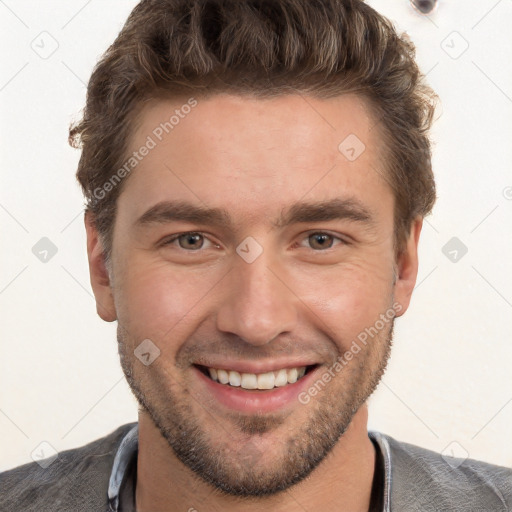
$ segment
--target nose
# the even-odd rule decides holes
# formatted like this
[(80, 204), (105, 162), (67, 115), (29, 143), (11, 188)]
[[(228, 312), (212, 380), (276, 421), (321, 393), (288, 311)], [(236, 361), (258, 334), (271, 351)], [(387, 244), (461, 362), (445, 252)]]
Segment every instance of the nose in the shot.
[(264, 253), (250, 264), (240, 258), (236, 260), (232, 269), (226, 277), (227, 283), (223, 301), (217, 312), (217, 327), (220, 331), (233, 334), (240, 338), (247, 343), (256, 346), (261, 346), (269, 343), (281, 334), (290, 333), (293, 329), (297, 320), (297, 308), (300, 301), (296, 294), (291, 290), (284, 274), (275, 263), (271, 265)]

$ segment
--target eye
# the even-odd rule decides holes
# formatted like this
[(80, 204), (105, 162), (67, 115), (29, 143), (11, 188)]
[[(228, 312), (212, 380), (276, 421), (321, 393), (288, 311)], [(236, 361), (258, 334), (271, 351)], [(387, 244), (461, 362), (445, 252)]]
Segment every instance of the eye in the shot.
[(315, 250), (324, 250), (332, 248), (334, 244), (334, 240), (337, 240), (343, 244), (346, 244), (347, 242), (340, 238), (328, 233), (324, 232), (315, 232), (310, 234), (304, 239), (308, 241), (310, 247)]
[[(167, 246), (176, 245), (175, 242), (177, 242), (179, 248), (191, 252), (197, 251), (201, 249), (208, 248), (208, 246), (205, 247), (205, 243), (218, 247), (218, 245), (213, 243), (203, 234), (199, 232), (187, 232), (174, 235), (163, 242), (161, 246)], [(336, 236), (326, 232), (314, 232), (306, 236), (305, 241), (307, 240), (309, 247), (317, 251), (324, 251), (331, 248), (335, 245), (336, 240), (340, 243), (346, 245), (348, 242)]]
[(162, 243), (163, 246), (172, 245), (177, 241), (179, 248), (189, 251), (196, 251), (203, 248), (205, 242), (211, 243), (202, 233), (196, 232), (188, 232), (179, 234), (173, 236)]

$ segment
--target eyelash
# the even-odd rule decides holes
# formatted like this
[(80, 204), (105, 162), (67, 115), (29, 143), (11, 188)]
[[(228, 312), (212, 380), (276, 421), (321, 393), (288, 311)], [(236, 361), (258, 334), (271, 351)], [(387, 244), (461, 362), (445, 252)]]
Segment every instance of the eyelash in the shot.
[[(324, 249), (314, 250), (314, 252), (327, 252), (334, 249), (335, 245), (349, 245), (348, 241), (331, 233), (324, 231), (312, 231), (305, 235), (304, 239), (308, 239), (311, 235), (327, 235), (340, 242), (340, 244), (335, 244), (331, 247)], [(200, 235), (214, 245), (218, 247), (218, 245), (211, 242), (205, 233), (194, 231), (185, 232), (179, 233), (164, 241), (161, 245), (164, 246), (170, 245), (181, 237), (185, 235)], [(194, 253), (195, 252), (200, 252), (203, 247), (199, 249), (195, 250), (189, 250), (178, 247), (182, 251)]]

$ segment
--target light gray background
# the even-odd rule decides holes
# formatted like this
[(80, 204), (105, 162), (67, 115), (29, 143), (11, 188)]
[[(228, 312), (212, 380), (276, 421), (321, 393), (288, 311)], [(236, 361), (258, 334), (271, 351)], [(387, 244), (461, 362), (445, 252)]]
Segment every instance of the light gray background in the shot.
[[(420, 246), (420, 271), (409, 312), (397, 321), (393, 355), (380, 387), (370, 400), (370, 427), (444, 453), (477, 458), (503, 465), (512, 465), (512, 445), (509, 441), (512, 418), (512, 347), (510, 331), (512, 314), (511, 228), (512, 224), (512, 75), (511, 0), (441, 0), (438, 10), (429, 18), (414, 12), (407, 0), (374, 0), (368, 3), (393, 20), (400, 31), (406, 30), (417, 46), (418, 62), (442, 100), (434, 130), (434, 168), (440, 195), (433, 214), (425, 223)], [(2, 232), (0, 288), (1, 335), (0, 382), (0, 471), (45, 454), (78, 446), (108, 433), (121, 424), (137, 420), (137, 407), (119, 367), (114, 324), (106, 324), (96, 314), (88, 275), (81, 195), (74, 176), (80, 152), (67, 146), (67, 127), (85, 103), (85, 86), (95, 62), (115, 37), (136, 1), (0, 0), (0, 38), (3, 64), (0, 68), (1, 162), (0, 224)], [(33, 246), (45, 236), (57, 247), (57, 253), (44, 264), (32, 252)], [(455, 236), (469, 249), (463, 257), (459, 247), (455, 263), (453, 247), (442, 248)]]

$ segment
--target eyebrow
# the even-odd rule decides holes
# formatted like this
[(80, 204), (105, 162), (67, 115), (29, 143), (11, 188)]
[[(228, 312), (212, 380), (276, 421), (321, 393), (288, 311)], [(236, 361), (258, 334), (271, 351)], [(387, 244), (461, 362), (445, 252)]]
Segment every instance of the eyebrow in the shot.
[[(298, 202), (293, 204), (281, 213), (280, 217), (271, 224), (275, 228), (280, 228), (297, 223), (318, 222), (336, 220), (349, 220), (370, 226), (376, 223), (373, 215), (360, 201), (354, 198), (336, 198), (325, 201), (309, 202)], [(218, 227), (229, 230), (234, 228), (235, 223), (228, 211), (222, 208), (210, 208), (183, 201), (162, 201), (151, 207), (136, 220), (134, 225), (139, 228), (153, 224), (162, 224), (179, 221)]]

